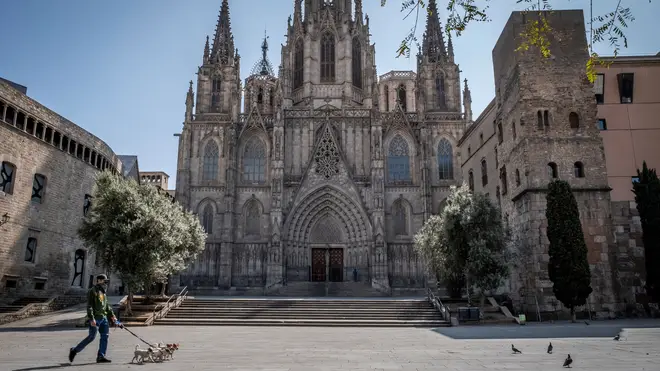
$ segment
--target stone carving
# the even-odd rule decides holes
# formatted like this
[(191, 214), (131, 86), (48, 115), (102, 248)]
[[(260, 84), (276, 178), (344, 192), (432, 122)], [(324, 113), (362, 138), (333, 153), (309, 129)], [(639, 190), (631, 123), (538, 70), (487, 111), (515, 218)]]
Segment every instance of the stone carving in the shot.
[(281, 158), (281, 141), (282, 133), (279, 131), (278, 130), (275, 134), (275, 141), (274, 145), (275, 149), (275, 159), (278, 160)]
[(316, 172), (327, 179), (339, 173), (339, 151), (330, 131), (329, 125), (326, 126), (320, 139), (318, 148), (314, 157), (316, 164)]

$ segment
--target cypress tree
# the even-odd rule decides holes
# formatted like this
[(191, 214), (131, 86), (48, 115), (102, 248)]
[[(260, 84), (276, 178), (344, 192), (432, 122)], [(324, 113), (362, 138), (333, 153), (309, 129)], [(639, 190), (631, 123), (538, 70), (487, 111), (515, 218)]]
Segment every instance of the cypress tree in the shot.
[(637, 170), (639, 182), (633, 184), (633, 190), (641, 222), (645, 255), (646, 281), (646, 291), (652, 302), (660, 302), (660, 263), (660, 181), (656, 173), (655, 169), (649, 169), (644, 160), (642, 170)]
[(570, 309), (572, 321), (575, 321), (575, 308), (586, 304), (586, 300), (592, 291), (590, 270), (587, 258), (587, 248), (583, 233), (579, 215), (578, 205), (569, 185), (566, 181), (556, 180), (549, 183), (549, 191), (546, 198), (547, 202), (546, 213), (547, 223), (547, 236), (550, 242), (549, 251), (549, 276), (553, 284), (553, 291), (556, 298), (566, 307)]

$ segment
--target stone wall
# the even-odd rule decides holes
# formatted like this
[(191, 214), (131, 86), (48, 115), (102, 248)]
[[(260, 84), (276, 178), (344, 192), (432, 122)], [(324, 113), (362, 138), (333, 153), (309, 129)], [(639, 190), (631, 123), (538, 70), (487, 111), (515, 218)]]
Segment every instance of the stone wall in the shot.
[(611, 253), (614, 263), (615, 261), (614, 288), (619, 294), (620, 301), (626, 304), (640, 303), (644, 304), (648, 302), (644, 287), (646, 274), (645, 270), (644, 249), (642, 241), (642, 231), (640, 218), (634, 201), (612, 202), (612, 213), (614, 237), (614, 243)]
[[(8, 192), (0, 192), (0, 215), (8, 214), (9, 222), (0, 226), (0, 289), (7, 300), (15, 297), (30, 296), (46, 297), (71, 291), (84, 292), (89, 283), (89, 276), (101, 272), (93, 265), (94, 260), (76, 234), (84, 213), (85, 195), (92, 195), (95, 178), (101, 168), (120, 169), (121, 165), (109, 147), (99, 139), (0, 81), (0, 162), (10, 163), (14, 167), (13, 184)], [(32, 199), (35, 173), (45, 176), (41, 201)], [(78, 263), (81, 275), (74, 281), (76, 250), (83, 252), (84, 261)], [(29, 240), (36, 249), (31, 255), (26, 253)]]

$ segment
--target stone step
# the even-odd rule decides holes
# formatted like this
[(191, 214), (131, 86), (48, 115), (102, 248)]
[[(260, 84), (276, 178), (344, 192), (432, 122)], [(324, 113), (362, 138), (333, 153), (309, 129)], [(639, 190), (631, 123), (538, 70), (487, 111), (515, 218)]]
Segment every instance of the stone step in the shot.
[(432, 308), (423, 308), (412, 310), (405, 308), (394, 308), (385, 310), (381, 309), (367, 308), (328, 308), (324, 307), (314, 308), (252, 308), (248, 307), (242, 308), (224, 308), (202, 307), (178, 307), (170, 310), (170, 313), (188, 312), (203, 313), (223, 312), (230, 313), (256, 312), (279, 313), (336, 313), (334, 314), (349, 313), (377, 314), (382, 313), (437, 313), (436, 309)]
[(311, 326), (334, 327), (448, 327), (450, 324), (445, 321), (439, 320), (432, 321), (420, 320), (360, 320), (326, 319), (287, 319), (283, 320), (275, 319), (208, 319), (186, 318), (188, 319), (171, 318), (167, 317), (156, 321), (156, 325), (171, 325), (182, 326), (186, 325), (205, 326)]

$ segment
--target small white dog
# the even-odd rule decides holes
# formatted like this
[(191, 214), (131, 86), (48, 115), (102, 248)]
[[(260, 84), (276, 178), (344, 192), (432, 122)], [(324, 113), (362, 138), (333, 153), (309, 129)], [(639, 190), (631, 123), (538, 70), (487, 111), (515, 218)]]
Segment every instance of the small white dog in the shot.
[(135, 363), (133, 362), (136, 361), (140, 364), (144, 363), (144, 359), (147, 358), (153, 362), (154, 362), (154, 360), (152, 356), (153, 352), (152, 348), (144, 349), (140, 349), (138, 344), (135, 347), (133, 360), (132, 358), (131, 363)]
[(152, 352), (153, 354), (155, 359), (159, 361), (164, 361), (167, 357), (167, 348), (163, 347), (160, 343), (156, 343), (154, 348), (149, 348)]

